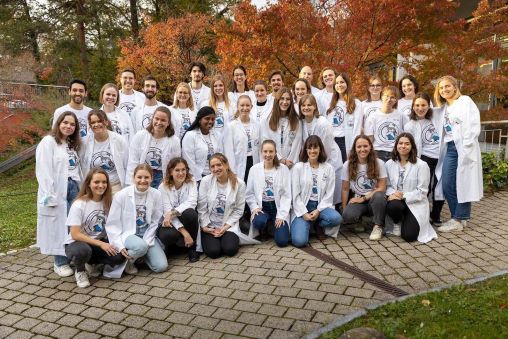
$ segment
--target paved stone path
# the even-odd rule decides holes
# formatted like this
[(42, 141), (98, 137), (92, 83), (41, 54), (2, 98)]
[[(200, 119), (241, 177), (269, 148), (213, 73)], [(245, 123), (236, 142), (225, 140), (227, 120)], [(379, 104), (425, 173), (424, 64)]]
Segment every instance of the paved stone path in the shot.
[[(34, 249), (26, 249), (0, 257), (0, 337), (24, 338), (35, 337), (71, 337), (84, 338), (117, 337), (125, 338), (162, 337), (225, 338), (233, 337), (268, 338), (282, 338), (299, 337), (339, 317), (371, 304), (394, 298), (393, 296), (319, 259), (293, 247), (277, 248), (272, 241), (261, 245), (242, 247), (237, 257), (214, 260), (206, 258), (190, 265), (183, 256), (170, 260), (170, 270), (162, 274), (154, 274), (142, 269), (135, 277), (128, 275), (117, 281), (91, 278), (92, 286), (85, 289), (77, 289), (73, 277), (61, 279), (52, 272), (51, 260)], [(472, 225), (459, 234), (445, 234), (426, 245), (416, 243), (408, 244), (399, 238), (387, 237), (379, 242), (370, 242), (366, 233), (343, 232), (337, 240), (312, 241), (312, 247), (411, 293), (487, 274), (508, 268), (508, 191), (497, 193), (474, 205)]]

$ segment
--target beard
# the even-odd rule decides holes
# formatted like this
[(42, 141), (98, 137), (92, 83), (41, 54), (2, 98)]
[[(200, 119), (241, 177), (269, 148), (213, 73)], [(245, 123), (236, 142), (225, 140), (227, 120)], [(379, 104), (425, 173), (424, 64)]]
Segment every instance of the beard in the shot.
[(145, 97), (148, 99), (152, 99), (156, 96), (156, 92), (149, 91), (145, 93)]

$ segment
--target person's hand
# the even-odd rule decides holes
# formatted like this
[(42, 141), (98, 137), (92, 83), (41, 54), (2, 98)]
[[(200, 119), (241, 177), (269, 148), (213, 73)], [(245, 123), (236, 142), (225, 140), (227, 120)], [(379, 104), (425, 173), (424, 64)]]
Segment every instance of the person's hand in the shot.
[(126, 258), (129, 260), (132, 260), (133, 259), (129, 254), (127, 249), (125, 248), (123, 249), (122, 249), (120, 253)]
[(168, 212), (164, 218), (162, 225), (164, 227), (173, 227), (171, 220), (172, 219), (171, 212)]
[(291, 160), (286, 159), (285, 164), (287, 167), (291, 169), (294, 164)]
[(395, 193), (392, 194), (388, 196), (388, 201), (397, 200), (401, 200), (401, 196), (400, 198), (399, 195)]
[(118, 252), (116, 248), (112, 245), (108, 243), (104, 242), (102, 242), (100, 246), (101, 249), (109, 255), (107, 256), (113, 256), (117, 254)]
[(251, 223), (252, 221), (255, 217), (256, 216), (260, 213), (263, 213), (262, 210), (263, 209), (257, 208), (253, 210), (251, 214)]
[(284, 221), (283, 219), (278, 218), (276, 219), (274, 224), (275, 228), (279, 228), (283, 225)]
[(217, 228), (215, 229), (213, 234), (216, 238), (220, 237), (225, 233), (227, 229), (224, 224), (224, 226), (220, 228)]
[(190, 235), (190, 233), (189, 235), (188, 233), (183, 235), (184, 241), (184, 246), (188, 248), (190, 248), (194, 243), (194, 241)]
[(350, 199), (349, 202), (350, 203), (363, 203), (365, 201), (363, 197), (354, 197)]
[(302, 216), (305, 221), (313, 221), (312, 216), (309, 212), (307, 213), (306, 213)]
[(209, 226), (205, 226), (207, 227), (203, 227), (202, 230), (204, 232), (209, 234), (214, 235), (214, 231), (215, 229)]
[(318, 218), (320, 213), (318, 209), (315, 210), (311, 212), (310, 213), (312, 219), (310, 220), (314, 221)]

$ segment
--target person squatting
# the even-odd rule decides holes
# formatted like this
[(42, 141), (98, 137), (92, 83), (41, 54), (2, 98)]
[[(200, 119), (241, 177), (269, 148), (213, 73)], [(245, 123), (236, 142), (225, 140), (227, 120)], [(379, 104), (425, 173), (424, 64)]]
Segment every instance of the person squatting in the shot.
[[(55, 110), (52, 129), (40, 142), (36, 150), (37, 204), (37, 245), (43, 254), (54, 256), (54, 272), (63, 277), (74, 275), (79, 288), (90, 286), (88, 275), (118, 278), (124, 273), (135, 274), (141, 262), (156, 273), (168, 269), (168, 258), (177, 253), (186, 253), (190, 262), (198, 261), (201, 253), (211, 258), (236, 255), (240, 245), (255, 244), (272, 236), (277, 246), (307, 247), (311, 232), (320, 240), (338, 236), (339, 226), (359, 224), (363, 217), (369, 217), (374, 227), (367, 227), (372, 241), (377, 241), (387, 234), (425, 243), (437, 237), (433, 224), (439, 232), (462, 231), (471, 216), (471, 204), (483, 197), (481, 157), (478, 139), (480, 128), (479, 110), (470, 97), (461, 94), (458, 81), (449, 75), (438, 78), (433, 97), (420, 91), (416, 77), (404, 76), (397, 87), (384, 85), (378, 76), (370, 77), (364, 102), (355, 98), (349, 76), (325, 67), (319, 77), (322, 89), (311, 86), (313, 71), (306, 65), (292, 86), (286, 86), (282, 71), (272, 71), (267, 82), (258, 79), (249, 88), (246, 69), (240, 65), (233, 69), (230, 91), (223, 75), (212, 76), (209, 88), (202, 82), (207, 70), (202, 63), (194, 62), (189, 67), (190, 82), (177, 84), (173, 105), (167, 106), (156, 99), (159, 84), (153, 76), (146, 76), (141, 82), (142, 93), (134, 90), (136, 75), (131, 68), (120, 73), (121, 89), (112, 83), (105, 84), (100, 92), (100, 108), (92, 109), (84, 105), (88, 87), (82, 80), (71, 80), (69, 87), (70, 103)], [(444, 223), (440, 217), (446, 199), (452, 217)]]

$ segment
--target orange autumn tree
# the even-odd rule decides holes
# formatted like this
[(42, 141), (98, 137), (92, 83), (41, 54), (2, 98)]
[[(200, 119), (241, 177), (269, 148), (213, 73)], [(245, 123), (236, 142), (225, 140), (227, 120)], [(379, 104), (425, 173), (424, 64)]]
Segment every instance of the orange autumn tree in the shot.
[(193, 61), (200, 61), (206, 64), (210, 63), (215, 47), (215, 37), (211, 29), (212, 25), (211, 17), (203, 14), (190, 13), (180, 18), (171, 18), (164, 22), (154, 23), (141, 32), (138, 41), (127, 39), (120, 42), (121, 52), (118, 62), (118, 69), (120, 70), (126, 67), (132, 67), (138, 75), (139, 79), (148, 74), (154, 75), (160, 84), (159, 99), (168, 102), (172, 100), (172, 93), (177, 84), (188, 77), (188, 65)]

